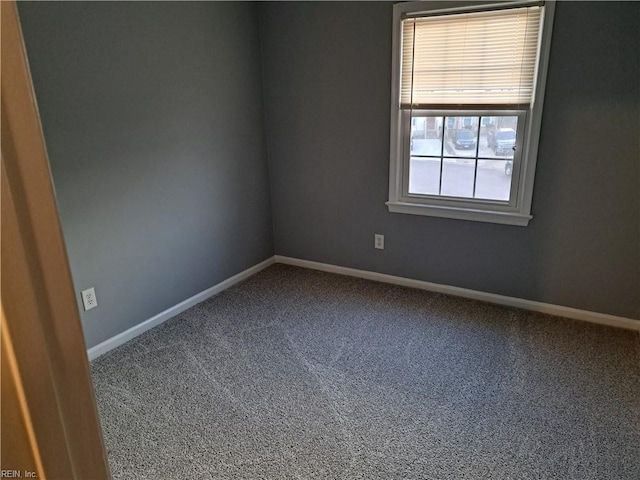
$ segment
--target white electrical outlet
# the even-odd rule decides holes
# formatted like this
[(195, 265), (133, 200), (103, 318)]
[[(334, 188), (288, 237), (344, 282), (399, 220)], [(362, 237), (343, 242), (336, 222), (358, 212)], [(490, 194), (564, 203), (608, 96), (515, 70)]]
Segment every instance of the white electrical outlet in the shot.
[(376, 249), (384, 249), (384, 235), (380, 234), (374, 234), (374, 245)]
[(93, 308), (97, 307), (97, 300), (94, 287), (88, 289), (81, 292), (84, 308), (85, 312)]

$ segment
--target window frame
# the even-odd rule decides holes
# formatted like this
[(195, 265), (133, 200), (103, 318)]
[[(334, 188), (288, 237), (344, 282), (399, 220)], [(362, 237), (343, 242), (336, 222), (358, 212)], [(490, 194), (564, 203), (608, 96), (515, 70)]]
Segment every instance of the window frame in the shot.
[[(489, 106), (485, 109), (459, 107), (426, 109), (408, 109), (400, 107), (400, 89), (402, 21), (407, 15), (414, 16), (464, 13), (476, 11), (539, 5), (540, 1), (510, 1), (497, 3), (493, 1), (472, 2), (468, 1), (419, 1), (394, 4), (393, 9), (392, 95), (391, 114), (389, 196), (387, 205), (390, 212), (468, 220), (522, 226), (526, 226), (532, 218), (531, 208), (540, 129), (550, 50), (555, 1), (544, 1), (545, 9), (542, 18), (539, 45), (539, 57), (534, 80), (534, 92), (531, 104), (523, 112), (516, 110), (502, 110)], [(408, 178), (410, 159), (411, 114), (416, 112), (442, 116), (470, 116), (509, 115), (516, 113), (519, 117), (517, 135), (522, 143), (516, 142), (518, 148), (514, 155), (510, 198), (509, 202), (471, 198), (408, 194)], [(521, 114), (524, 118), (524, 125), (520, 125)]]

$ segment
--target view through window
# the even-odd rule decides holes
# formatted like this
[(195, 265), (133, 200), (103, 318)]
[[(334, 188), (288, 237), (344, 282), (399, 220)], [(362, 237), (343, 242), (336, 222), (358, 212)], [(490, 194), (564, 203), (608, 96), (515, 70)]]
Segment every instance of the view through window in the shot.
[(518, 120), (518, 116), (420, 116), (414, 115), (411, 119), (411, 132), (408, 194), (432, 195), (507, 201), (510, 197)]

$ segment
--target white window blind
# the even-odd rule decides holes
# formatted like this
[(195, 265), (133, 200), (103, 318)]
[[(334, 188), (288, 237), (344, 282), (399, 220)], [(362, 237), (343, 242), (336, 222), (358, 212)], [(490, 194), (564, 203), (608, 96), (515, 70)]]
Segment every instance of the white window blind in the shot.
[(402, 108), (425, 108), (437, 106), (479, 106), (510, 107), (519, 106), (527, 108), (531, 102), (533, 93), (542, 9), (538, 6), (478, 12), (408, 18), (402, 21), (402, 46), (400, 104)]

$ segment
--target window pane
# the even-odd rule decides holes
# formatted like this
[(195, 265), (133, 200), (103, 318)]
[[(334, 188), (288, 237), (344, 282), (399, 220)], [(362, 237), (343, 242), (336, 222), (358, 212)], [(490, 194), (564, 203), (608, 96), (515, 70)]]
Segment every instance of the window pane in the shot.
[(509, 201), (513, 166), (513, 160), (479, 160), (476, 177), (476, 189), (475, 198), (505, 201)]
[(471, 159), (457, 159), (445, 158), (443, 162), (442, 183), (441, 194), (446, 196), (467, 197), (473, 197), (473, 191), (475, 164), (475, 160)]
[(409, 193), (414, 194), (439, 195), (440, 182), (440, 158), (424, 157), (411, 157), (409, 177)]
[(446, 117), (445, 126), (445, 154), (448, 156), (475, 157), (476, 151), (479, 117), (463, 116), (458, 117)]
[(518, 116), (490, 116), (486, 117), (482, 117), (482, 126), (480, 132), (480, 143), (479, 156), (491, 158), (513, 158), (518, 122)]
[(421, 116), (411, 117), (411, 155), (418, 155), (441, 156), (442, 148), (442, 130), (443, 118), (434, 116), (427, 117)]
[(470, 114), (451, 116), (422, 116), (417, 113), (410, 120), (411, 131), (408, 193), (413, 194), (506, 201), (510, 199), (514, 152), (518, 122), (518, 116), (508, 115), (476, 115)]

